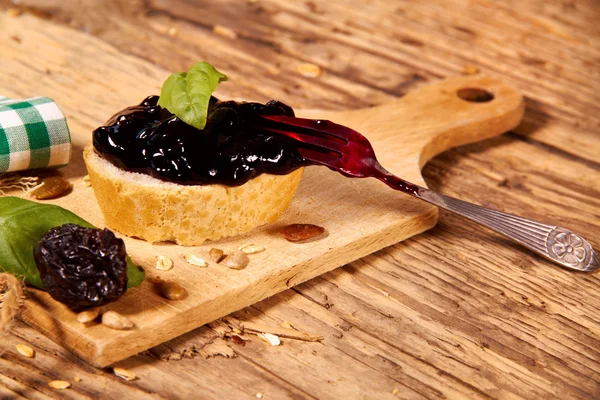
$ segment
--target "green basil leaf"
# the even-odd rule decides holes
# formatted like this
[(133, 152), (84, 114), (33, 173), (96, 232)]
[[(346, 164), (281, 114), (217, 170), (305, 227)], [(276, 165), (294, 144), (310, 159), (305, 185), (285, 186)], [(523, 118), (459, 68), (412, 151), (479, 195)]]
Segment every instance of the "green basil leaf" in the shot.
[(175, 73), (168, 77), (162, 87), (160, 96), (158, 101), (158, 105), (170, 111), (186, 123), (199, 129), (204, 129), (207, 119), (208, 107), (211, 96), (219, 83), (228, 80), (227, 76), (218, 71), (211, 65), (205, 62), (198, 62), (191, 67), (188, 72)]
[[(50, 229), (67, 223), (71, 223), (90, 228), (96, 228), (72, 212), (55, 205), (38, 203), (15, 197), (0, 197), (0, 271), (7, 272), (24, 279), (26, 283), (39, 288), (43, 288), (43, 284), (33, 256), (33, 249), (41, 237)], [(145, 274), (143, 269), (137, 267), (127, 255), (128, 287), (138, 286), (143, 281)]]

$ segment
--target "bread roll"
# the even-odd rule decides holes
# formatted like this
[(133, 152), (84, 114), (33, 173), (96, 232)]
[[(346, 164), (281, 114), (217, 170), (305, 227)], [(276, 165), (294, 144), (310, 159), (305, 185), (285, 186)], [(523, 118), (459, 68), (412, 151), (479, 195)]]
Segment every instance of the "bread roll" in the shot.
[(128, 236), (137, 237), (151, 242), (170, 241), (186, 246), (200, 245), (207, 240), (215, 240), (228, 236), (243, 234), (258, 226), (276, 221), (290, 205), (301, 179), (303, 167), (286, 175), (276, 175), (262, 174), (240, 186), (232, 187), (218, 184), (212, 185), (184, 185), (160, 180), (145, 174), (126, 171), (117, 167), (97, 153), (91, 144), (84, 149), (84, 158), (88, 171), (93, 190), (108, 227)]

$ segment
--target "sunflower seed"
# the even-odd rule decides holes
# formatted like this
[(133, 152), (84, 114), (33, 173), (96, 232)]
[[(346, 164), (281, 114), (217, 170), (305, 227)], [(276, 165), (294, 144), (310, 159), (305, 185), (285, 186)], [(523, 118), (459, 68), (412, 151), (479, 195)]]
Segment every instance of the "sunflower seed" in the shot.
[(204, 259), (193, 254), (189, 254), (185, 256), (185, 259), (189, 264), (200, 267), (206, 267), (209, 265), (208, 264)]
[(114, 374), (119, 377), (127, 381), (131, 381), (136, 379), (136, 375), (132, 372), (123, 368), (118, 367), (114, 367), (113, 370)]
[(259, 336), (265, 340), (273, 346), (277, 346), (281, 344), (279, 337), (273, 334), (269, 333), (260, 333)]
[(247, 254), (253, 254), (261, 252), (265, 250), (265, 247), (259, 245), (249, 244), (245, 244), (241, 246), (237, 249)]
[(156, 269), (162, 271), (167, 271), (172, 269), (173, 267), (173, 262), (170, 258), (161, 255), (157, 257), (156, 265)]
[(282, 328), (289, 329), (294, 329), (290, 322), (286, 320), (287, 321), (283, 321), (280, 325)]
[(465, 65), (463, 68), (463, 74), (468, 75), (473, 75), (479, 73), (480, 70), (479, 67), (472, 65)]
[(85, 324), (90, 322), (94, 320), (98, 317), (99, 313), (97, 310), (87, 310), (79, 313), (78, 313), (77, 317), (77, 321), (80, 323)]
[(118, 330), (126, 330), (131, 329), (136, 325), (128, 319), (120, 314), (114, 311), (106, 311), (102, 316), (102, 323), (106, 326), (113, 329)]
[(22, 344), (17, 344), (16, 347), (17, 351), (22, 355), (29, 358), (33, 358), (35, 356), (35, 352), (34, 349), (29, 346)]
[(299, 65), (298, 64), (297, 70), (300, 74), (306, 77), (315, 78), (320, 76), (321, 74), (321, 68), (317, 65), (308, 63), (304, 63)]
[(215, 25), (213, 28), (213, 32), (216, 34), (232, 39), (236, 39), (237, 37), (237, 33), (233, 30), (230, 28), (220, 25)]
[(15, 7), (14, 7), (7, 9), (7, 15), (10, 17), (16, 17), (20, 16), (23, 12), (23, 10)]
[(61, 380), (55, 380), (48, 383), (48, 385), (52, 388), (58, 390), (62, 390), (70, 387), (71, 386), (69, 382)]
[(177, 28), (173, 26), (167, 30), (167, 34), (172, 37), (173, 37), (177, 36), (178, 32)]

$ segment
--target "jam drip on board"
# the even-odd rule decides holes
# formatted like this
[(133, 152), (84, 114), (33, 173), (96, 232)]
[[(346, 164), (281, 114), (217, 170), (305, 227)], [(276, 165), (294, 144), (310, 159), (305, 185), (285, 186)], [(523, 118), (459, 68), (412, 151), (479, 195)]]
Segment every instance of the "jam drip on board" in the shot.
[(297, 143), (285, 136), (272, 134), (260, 128), (264, 122), (260, 115), (279, 115), (293, 117), (295, 112), (288, 106), (274, 100), (264, 104), (248, 102), (220, 101), (212, 96), (209, 106), (207, 122), (203, 130), (192, 127), (167, 110), (157, 105), (158, 96), (149, 96), (137, 106), (128, 107), (114, 115), (105, 125), (98, 128), (93, 132), (93, 144), (96, 151), (116, 166), (125, 170), (147, 174), (159, 179), (186, 185), (219, 184), (238, 186), (263, 173), (283, 175), (309, 164), (300, 154)]

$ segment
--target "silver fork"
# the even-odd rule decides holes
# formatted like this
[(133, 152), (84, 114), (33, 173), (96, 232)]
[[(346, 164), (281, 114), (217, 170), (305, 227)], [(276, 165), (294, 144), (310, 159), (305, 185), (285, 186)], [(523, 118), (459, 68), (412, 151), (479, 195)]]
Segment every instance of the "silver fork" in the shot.
[(568, 269), (591, 272), (600, 268), (600, 261), (598, 255), (589, 242), (576, 233), (564, 228), (546, 224), (487, 208), (441, 194), (406, 181), (385, 170), (378, 162), (371, 144), (363, 135), (349, 128), (329, 121), (305, 119), (280, 116), (262, 116), (266, 121), (262, 128), (271, 132), (284, 135), (298, 142), (301, 154), (306, 160), (325, 166), (346, 176), (356, 178), (375, 177), (392, 188), (406, 193), (469, 219), (500, 233), (538, 254)]

